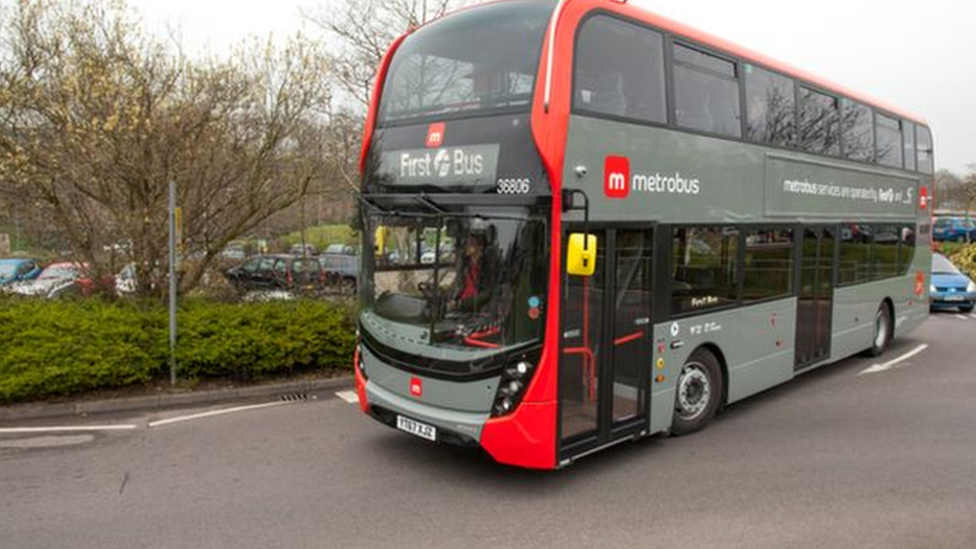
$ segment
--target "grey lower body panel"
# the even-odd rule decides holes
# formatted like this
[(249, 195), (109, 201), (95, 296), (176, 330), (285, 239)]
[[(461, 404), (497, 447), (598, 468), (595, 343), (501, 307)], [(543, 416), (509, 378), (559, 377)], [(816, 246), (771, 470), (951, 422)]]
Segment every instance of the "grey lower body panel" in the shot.
[(463, 435), (476, 441), (480, 440), (483, 426), (489, 418), (489, 414), (457, 411), (429, 406), (407, 399), (388, 390), (371, 381), (366, 382), (366, 394), (370, 406), (378, 406), (387, 410), (402, 414), (416, 420), (433, 425), (439, 428)]

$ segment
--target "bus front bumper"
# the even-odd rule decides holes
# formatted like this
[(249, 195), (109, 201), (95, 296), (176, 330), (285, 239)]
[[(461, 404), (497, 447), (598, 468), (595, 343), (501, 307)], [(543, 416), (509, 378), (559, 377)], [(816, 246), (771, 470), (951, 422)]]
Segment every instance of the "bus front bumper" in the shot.
[(437, 442), (468, 447), (478, 447), (482, 432), (490, 414), (465, 412), (429, 406), (407, 399), (388, 390), (367, 379), (365, 383), (365, 392), (368, 404), (368, 413), (375, 419), (393, 428), (398, 428), (397, 416), (403, 416), (409, 419), (434, 426), (437, 430)]

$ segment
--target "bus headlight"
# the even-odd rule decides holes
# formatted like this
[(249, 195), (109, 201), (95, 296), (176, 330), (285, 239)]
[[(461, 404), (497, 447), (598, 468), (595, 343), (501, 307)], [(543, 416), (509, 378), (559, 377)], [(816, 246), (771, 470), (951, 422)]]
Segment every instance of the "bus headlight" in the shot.
[(365, 369), (364, 362), (364, 354), (362, 345), (360, 344), (357, 348), (356, 357), (356, 361), (355, 366), (364, 378), (362, 379), (368, 379)]
[(929, 289), (930, 293), (936, 293), (937, 291), (936, 286), (935, 288), (934, 284), (931, 284)]
[(521, 353), (510, 358), (508, 366), (503, 370), (491, 413), (492, 417), (499, 417), (511, 413), (519, 404), (534, 373), (537, 360), (538, 351), (534, 351), (530, 359), (529, 353)]
[(970, 281), (967, 287), (967, 292), (970, 293), (976, 293), (976, 283)]

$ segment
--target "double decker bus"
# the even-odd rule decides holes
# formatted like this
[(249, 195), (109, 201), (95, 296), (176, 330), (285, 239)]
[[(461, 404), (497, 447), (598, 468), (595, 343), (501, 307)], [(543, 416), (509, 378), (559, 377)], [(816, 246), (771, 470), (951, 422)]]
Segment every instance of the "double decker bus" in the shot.
[(500, 463), (550, 470), (620, 442), (661, 433), (683, 435), (702, 429), (723, 407), (822, 366), (859, 353), (882, 354), (893, 338), (917, 328), (928, 315), (933, 158), (931, 133), (923, 119), (746, 49), (632, 6), (612, 0), (504, 0), (458, 11), (408, 33), (392, 44), (379, 70), (363, 141), (361, 211), (363, 244), (356, 382), (362, 410), (383, 423), (432, 441), (480, 447)]

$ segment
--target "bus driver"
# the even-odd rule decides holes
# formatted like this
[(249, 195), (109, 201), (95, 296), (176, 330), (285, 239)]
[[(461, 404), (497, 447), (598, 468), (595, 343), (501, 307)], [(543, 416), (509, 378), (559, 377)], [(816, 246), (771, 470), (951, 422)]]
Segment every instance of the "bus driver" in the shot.
[(470, 233), (467, 237), (461, 263), (459, 286), (455, 299), (456, 309), (465, 312), (475, 312), (482, 308), (490, 299), (492, 294), (491, 271), (485, 249), (486, 243), (484, 234)]

